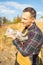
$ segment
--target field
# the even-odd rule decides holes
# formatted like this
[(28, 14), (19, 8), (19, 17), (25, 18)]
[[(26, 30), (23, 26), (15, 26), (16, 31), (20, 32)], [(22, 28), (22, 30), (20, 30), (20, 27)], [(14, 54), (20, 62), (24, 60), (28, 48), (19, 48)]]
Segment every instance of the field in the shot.
[[(10, 27), (13, 29), (19, 29), (17, 30), (22, 31), (23, 27), (22, 24), (18, 23), (20, 24), (14, 24), (4, 25), (1, 27), (0, 28), (0, 65), (14, 65), (15, 64), (16, 54), (17, 50), (15, 46), (13, 46), (12, 41), (12, 39), (10, 38), (6, 38), (8, 37), (4, 36), (5, 33), (7, 28)], [(25, 57), (21, 56), (20, 52), (18, 55), (19, 56), (18, 59), (18, 63), (19, 61), (20, 65), (28, 65), (28, 64), (29, 63), (29, 65), (32, 65), (31, 64), (30, 58), (29, 61), (28, 58), (29, 57), (23, 58)], [(42, 30), (43, 33), (43, 22), (37, 22), (38, 27)], [(42, 60), (41, 54), (41, 51), (40, 51), (39, 56)], [(21, 61), (22, 59), (22, 63)], [(27, 61), (28, 61), (27, 63), (26, 61)], [(25, 64), (23, 64), (23, 63), (24, 63)], [(27, 59), (27, 60), (26, 60), (26, 59)]]

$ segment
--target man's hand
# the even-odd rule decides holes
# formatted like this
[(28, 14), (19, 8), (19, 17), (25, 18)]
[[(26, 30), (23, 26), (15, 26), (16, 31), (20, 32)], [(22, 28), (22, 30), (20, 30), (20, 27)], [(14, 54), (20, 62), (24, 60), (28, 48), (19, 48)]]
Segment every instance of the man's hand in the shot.
[(15, 31), (11, 28), (8, 27), (4, 35), (10, 38), (15, 39), (16, 37)]
[(16, 38), (13, 34), (11, 35), (7, 34), (9, 35), (5, 35), (9, 38), (15, 39)]

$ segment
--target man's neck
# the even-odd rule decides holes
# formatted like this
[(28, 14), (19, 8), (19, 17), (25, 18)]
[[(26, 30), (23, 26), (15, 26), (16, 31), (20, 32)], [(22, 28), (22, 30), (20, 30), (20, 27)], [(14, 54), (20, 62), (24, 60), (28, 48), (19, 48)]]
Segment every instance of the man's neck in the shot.
[(24, 27), (26, 28), (30, 28), (33, 24), (32, 22), (31, 25), (28, 25)]

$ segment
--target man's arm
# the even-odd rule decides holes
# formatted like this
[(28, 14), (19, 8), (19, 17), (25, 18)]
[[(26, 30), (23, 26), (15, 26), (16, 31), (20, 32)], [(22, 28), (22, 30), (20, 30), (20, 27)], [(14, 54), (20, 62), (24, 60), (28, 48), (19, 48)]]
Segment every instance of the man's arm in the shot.
[(23, 50), (25, 49), (22, 41), (21, 43), (20, 41), (16, 39), (12, 41), (14, 42), (13, 43), (17, 48), (23, 56), (27, 56), (28, 54)]
[[(29, 55), (35, 51), (40, 45), (42, 45), (41, 41), (42, 43), (41, 37), (42, 39), (42, 34), (40, 34), (37, 32), (33, 32), (31, 31), (28, 35), (29, 38), (28, 38), (27, 42), (25, 43), (24, 44), (23, 46), (20, 41), (15, 39), (14, 41), (13, 39), (13, 43), (21, 53), (24, 57), (25, 56)], [(26, 44), (28, 45), (24, 46)]]

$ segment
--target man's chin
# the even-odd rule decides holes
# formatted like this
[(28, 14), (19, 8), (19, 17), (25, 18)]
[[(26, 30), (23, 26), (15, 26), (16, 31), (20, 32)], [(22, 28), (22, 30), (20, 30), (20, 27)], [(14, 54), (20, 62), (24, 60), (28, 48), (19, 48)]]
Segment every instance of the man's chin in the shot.
[(27, 24), (23, 23), (22, 22), (23, 26), (27, 26), (25, 25)]
[(22, 22), (23, 26), (27, 26), (25, 25), (27, 24), (23, 23)]
[(24, 27), (29, 26), (31, 25), (24, 23), (22, 23)]

